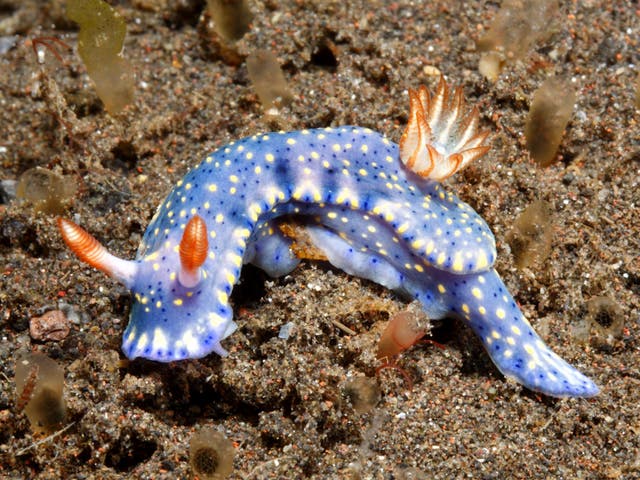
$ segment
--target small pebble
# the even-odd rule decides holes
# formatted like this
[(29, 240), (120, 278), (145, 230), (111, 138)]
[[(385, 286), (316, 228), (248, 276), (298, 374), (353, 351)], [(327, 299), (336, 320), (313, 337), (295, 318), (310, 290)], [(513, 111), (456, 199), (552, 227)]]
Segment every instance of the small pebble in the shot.
[(40, 341), (60, 341), (67, 337), (70, 331), (69, 323), (67, 318), (61, 310), (53, 310), (47, 312), (40, 317), (34, 317), (30, 319), (29, 328), (31, 338)]

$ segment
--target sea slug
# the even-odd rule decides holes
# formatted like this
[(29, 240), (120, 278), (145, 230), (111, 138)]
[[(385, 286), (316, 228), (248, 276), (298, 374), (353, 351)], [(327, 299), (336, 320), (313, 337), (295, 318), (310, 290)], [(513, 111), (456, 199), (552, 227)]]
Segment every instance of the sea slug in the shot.
[(129, 261), (112, 256), (89, 234), (69, 220), (58, 219), (65, 243), (83, 260), (125, 284), (133, 292), (133, 305), (121, 348), (129, 358), (141, 357), (164, 362), (227, 353), (220, 342), (235, 330), (229, 298), (244, 263), (254, 263), (273, 276), (291, 272), (299, 262), (289, 247), (290, 242), (274, 224), (279, 217), (292, 216), (305, 223), (312, 240), (334, 266), (416, 298), (432, 319), (458, 315), (475, 331), (500, 371), (533, 390), (554, 396), (590, 397), (598, 393), (598, 387), (548, 348), (526, 320), (492, 265), (496, 256), (495, 240), (488, 226), (471, 207), (446, 190), (440, 182), (488, 151), (486, 132), (478, 132), (479, 115), (476, 109), (465, 115), (461, 88), (451, 91), (442, 77), (434, 97), (423, 87), (410, 93), (410, 120), (399, 145), (369, 129), (353, 126), (254, 135), (217, 149), (180, 180), (159, 207), (144, 235), (135, 260)]

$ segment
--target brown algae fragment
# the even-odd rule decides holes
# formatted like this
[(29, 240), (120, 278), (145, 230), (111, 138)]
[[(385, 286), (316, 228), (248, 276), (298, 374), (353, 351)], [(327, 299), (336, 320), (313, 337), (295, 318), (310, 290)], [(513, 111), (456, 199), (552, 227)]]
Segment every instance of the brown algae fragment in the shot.
[(553, 163), (565, 129), (571, 117), (576, 100), (575, 92), (568, 81), (559, 78), (553, 77), (544, 81), (540, 88), (534, 92), (533, 99), (525, 127), (526, 146), (532, 157), (540, 166), (545, 167)]
[(111, 114), (117, 113), (133, 101), (134, 79), (133, 71), (130, 64), (122, 55), (123, 44), (126, 32), (126, 25), (124, 19), (108, 4), (101, 0), (68, 0), (67, 5), (67, 17), (80, 25), (80, 31), (78, 35), (78, 51), (96, 88), (98, 95), (103, 102), (107, 111)]
[(587, 312), (586, 320), (588, 325), (596, 336), (591, 340), (595, 344), (601, 346), (607, 345), (614, 346), (617, 340), (622, 338), (624, 330), (624, 314), (620, 305), (613, 298), (606, 296), (597, 296), (590, 299), (587, 304)]
[(47, 214), (58, 215), (63, 213), (66, 205), (72, 198), (76, 191), (76, 185), (68, 178), (41, 167), (37, 167), (25, 171), (20, 177), (16, 189), (16, 198), (32, 203), (34, 211), (43, 212)]
[(193, 435), (190, 442), (190, 463), (193, 475), (202, 480), (220, 480), (225, 478), (233, 472), (233, 463), (235, 452), (232, 442), (228, 439), (220, 432), (211, 427), (204, 427)]
[(253, 17), (246, 0), (207, 0), (208, 11), (214, 23), (214, 31), (227, 42), (235, 42), (241, 39), (245, 33), (249, 31), (251, 21)]
[(510, 247), (513, 254), (516, 265), (519, 269), (527, 268), (533, 265), (542, 263), (548, 256), (551, 249), (552, 237), (552, 224), (551, 209), (548, 203), (538, 199), (528, 206), (517, 218), (511, 230), (506, 236), (506, 240)]
[(362, 414), (369, 412), (377, 405), (381, 397), (381, 391), (376, 379), (364, 376), (360, 376), (351, 379), (346, 382), (343, 389), (345, 396), (349, 398), (354, 409), (357, 413)]
[(63, 393), (64, 385), (64, 371), (54, 360), (41, 353), (35, 352), (21, 356), (16, 363), (15, 372), (15, 379), (17, 399), (16, 404), (18, 410), (24, 411), (35, 433), (50, 433), (60, 426), (65, 419), (66, 409)]
[(272, 52), (264, 50), (259, 50), (250, 54), (246, 59), (249, 78), (256, 92), (265, 111), (272, 114), (276, 114), (279, 108), (288, 104), (294, 99), (288, 88), (287, 81), (281, 69), (276, 56)]
[(505, 0), (485, 35), (477, 41), (478, 51), (485, 52), (480, 61), (480, 72), (491, 80), (495, 80), (499, 72), (507, 61), (514, 61), (523, 57), (527, 54), (534, 44), (548, 38), (552, 32), (555, 18), (558, 10), (558, 0)]

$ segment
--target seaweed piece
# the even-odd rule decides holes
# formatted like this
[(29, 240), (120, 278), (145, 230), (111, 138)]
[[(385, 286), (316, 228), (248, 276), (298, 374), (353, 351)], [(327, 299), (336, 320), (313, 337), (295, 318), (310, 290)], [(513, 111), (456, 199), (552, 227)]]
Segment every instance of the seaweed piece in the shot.
[(288, 88), (287, 81), (281, 69), (276, 56), (272, 52), (265, 50), (257, 50), (249, 55), (246, 61), (249, 78), (256, 92), (265, 111), (271, 114), (276, 114), (279, 108), (288, 104), (292, 101), (293, 97)]
[(542, 85), (534, 92), (533, 99), (525, 127), (526, 146), (534, 160), (543, 168), (553, 163), (565, 129), (571, 117), (576, 100), (575, 92), (568, 82), (559, 78), (553, 77), (544, 81)]
[(190, 463), (194, 475), (203, 480), (214, 480), (223, 479), (230, 475), (233, 470), (233, 460), (235, 455), (235, 451), (232, 442), (225, 435), (211, 427), (205, 427), (193, 435), (190, 442)]
[(511, 230), (506, 236), (506, 240), (509, 245), (514, 256), (516, 266), (520, 269), (526, 268), (536, 264), (542, 263), (548, 256), (551, 248), (552, 238), (551, 208), (546, 201), (538, 200), (529, 205), (517, 218)]
[(78, 37), (78, 51), (96, 88), (98, 95), (103, 102), (107, 111), (111, 114), (117, 113), (133, 101), (134, 81), (133, 71), (130, 64), (122, 55), (123, 44), (126, 32), (126, 24), (123, 18), (110, 6), (102, 0), (69, 0), (67, 4), (67, 17), (80, 25), (80, 31)]
[(208, 11), (214, 22), (214, 30), (219, 35), (227, 42), (234, 42), (240, 40), (249, 29), (251, 21), (253, 17), (246, 0), (207, 0), (208, 7)]
[(50, 433), (60, 426), (66, 415), (66, 407), (63, 395), (64, 385), (64, 371), (54, 360), (41, 353), (35, 352), (21, 356), (16, 363), (15, 372), (15, 379), (17, 399), (16, 406), (19, 411), (24, 411), (35, 433)]
[(31, 203), (35, 211), (55, 215), (63, 214), (66, 205), (72, 198), (76, 192), (76, 185), (71, 179), (41, 167), (36, 167), (25, 171), (20, 177), (16, 189), (16, 196), (17, 198)]
[(558, 0), (505, 0), (485, 35), (477, 41), (478, 50), (485, 53), (481, 58), (479, 67), (482, 74), (491, 80), (495, 80), (506, 62), (523, 58), (535, 44), (549, 37), (552, 32), (558, 8)]

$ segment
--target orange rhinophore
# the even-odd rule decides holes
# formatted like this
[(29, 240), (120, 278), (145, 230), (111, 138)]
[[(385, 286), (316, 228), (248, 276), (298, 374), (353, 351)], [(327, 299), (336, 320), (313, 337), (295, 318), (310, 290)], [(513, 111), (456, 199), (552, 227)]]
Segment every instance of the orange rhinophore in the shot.
[(180, 244), (179, 249), (181, 269), (179, 275), (179, 279), (181, 284), (187, 287), (194, 287), (200, 280), (200, 268), (204, 263), (207, 257), (208, 251), (208, 244), (206, 223), (198, 214), (190, 219), (185, 228)]
[(135, 262), (121, 259), (109, 253), (105, 247), (91, 235), (72, 221), (59, 217), (57, 220), (58, 227), (64, 240), (67, 245), (80, 260), (106, 273), (130, 288), (133, 284), (137, 266)]

